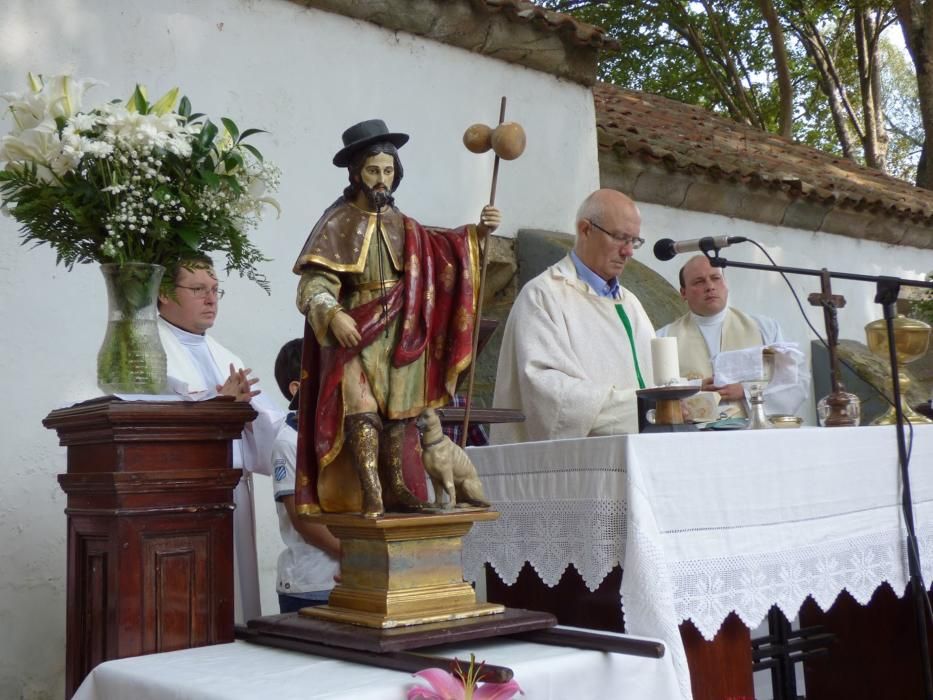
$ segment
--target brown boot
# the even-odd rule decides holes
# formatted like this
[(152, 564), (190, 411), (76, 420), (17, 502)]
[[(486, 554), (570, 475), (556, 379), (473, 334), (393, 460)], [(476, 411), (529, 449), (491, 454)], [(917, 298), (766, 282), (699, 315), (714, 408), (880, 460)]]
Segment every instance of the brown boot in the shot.
[(402, 512), (413, 512), (420, 511), (427, 505), (412, 494), (405, 483), (403, 473), (403, 446), (405, 430), (407, 425), (407, 421), (393, 421), (385, 425), (380, 443), (380, 474), (384, 496), (390, 510), (396, 510)]
[(368, 518), (376, 518), (384, 513), (381, 489), (378, 472), (379, 438), (381, 427), (381, 421), (377, 413), (362, 413), (345, 416), (345, 444), (349, 449), (356, 469), (359, 475), (363, 499), (362, 516)]

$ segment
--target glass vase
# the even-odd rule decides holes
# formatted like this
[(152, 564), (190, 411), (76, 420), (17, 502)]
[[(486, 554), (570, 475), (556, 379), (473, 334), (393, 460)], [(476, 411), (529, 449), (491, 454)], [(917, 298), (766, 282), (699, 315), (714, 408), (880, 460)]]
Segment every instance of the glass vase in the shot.
[(160, 340), (157, 323), (157, 303), (164, 267), (145, 263), (125, 263), (121, 264), (102, 264), (101, 269), (106, 285), (109, 303), (107, 330), (98, 355), (98, 386), (107, 394), (160, 394), (166, 392), (166, 356)]

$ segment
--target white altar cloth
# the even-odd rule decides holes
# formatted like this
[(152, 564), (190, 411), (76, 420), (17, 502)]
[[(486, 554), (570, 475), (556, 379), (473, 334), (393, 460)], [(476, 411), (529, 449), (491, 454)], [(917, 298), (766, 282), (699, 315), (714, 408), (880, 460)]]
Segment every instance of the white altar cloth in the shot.
[[(481, 577), (483, 563), (491, 563), (505, 583), (514, 583), (526, 560), (546, 584), (554, 586), (571, 562), (593, 590), (617, 563), (623, 567), (621, 594), (627, 632), (661, 638), (671, 653), (685, 699), (691, 696), (688, 671), (677, 625), (688, 619), (710, 640), (733, 609), (748, 627), (755, 628), (775, 603), (792, 619), (809, 594), (826, 610), (844, 588), (863, 605), (884, 580), (901, 596), (908, 580), (894, 427), (845, 428), (653, 434), (577, 439), (468, 449), (500, 520), (476, 524), (464, 542), (464, 570), (469, 579)], [(933, 426), (915, 426), (910, 474), (922, 568), (928, 585), (933, 571)]]
[[(359, 700), (404, 700), (408, 688), (416, 684), (426, 685), (410, 674), (237, 641), (233, 643), (110, 661), (96, 666), (74, 694), (73, 700), (300, 700), (346, 699)], [(511, 668), (524, 692), (523, 700), (600, 700), (610, 696), (638, 700), (664, 700), (678, 697), (677, 681), (669, 655), (656, 659), (519, 642), (512, 640), (497, 640), (420, 651), (468, 660), (471, 650), (482, 661)]]

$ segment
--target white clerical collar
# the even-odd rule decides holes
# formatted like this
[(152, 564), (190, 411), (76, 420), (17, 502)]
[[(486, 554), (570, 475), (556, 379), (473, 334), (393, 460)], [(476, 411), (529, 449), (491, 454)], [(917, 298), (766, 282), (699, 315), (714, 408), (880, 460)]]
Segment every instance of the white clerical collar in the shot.
[(727, 304), (720, 312), (710, 316), (701, 316), (691, 311), (689, 312), (694, 322), (699, 326), (715, 326), (723, 324), (729, 308)]
[(160, 316), (181, 344), (188, 346), (196, 347), (206, 345), (207, 341), (206, 334), (196, 334), (185, 330), (173, 324), (165, 318)]

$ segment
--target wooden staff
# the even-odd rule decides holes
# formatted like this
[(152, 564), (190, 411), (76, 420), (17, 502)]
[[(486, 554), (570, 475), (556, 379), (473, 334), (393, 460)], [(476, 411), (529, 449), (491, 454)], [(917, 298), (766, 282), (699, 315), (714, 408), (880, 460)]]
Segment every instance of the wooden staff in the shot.
[[(476, 313), (474, 319), (474, 329), (472, 343), (472, 354), (469, 375), (464, 418), (460, 443), (460, 448), (465, 448), (469, 432), (469, 422), (471, 409), (478, 349), (479, 334), (488, 259), (489, 233), (482, 243), (481, 258), (481, 270)], [(500, 160), (500, 155), (496, 151), (492, 179), (489, 206), (494, 206)], [(506, 105), (506, 97), (502, 96), (498, 124), (504, 124)]]

